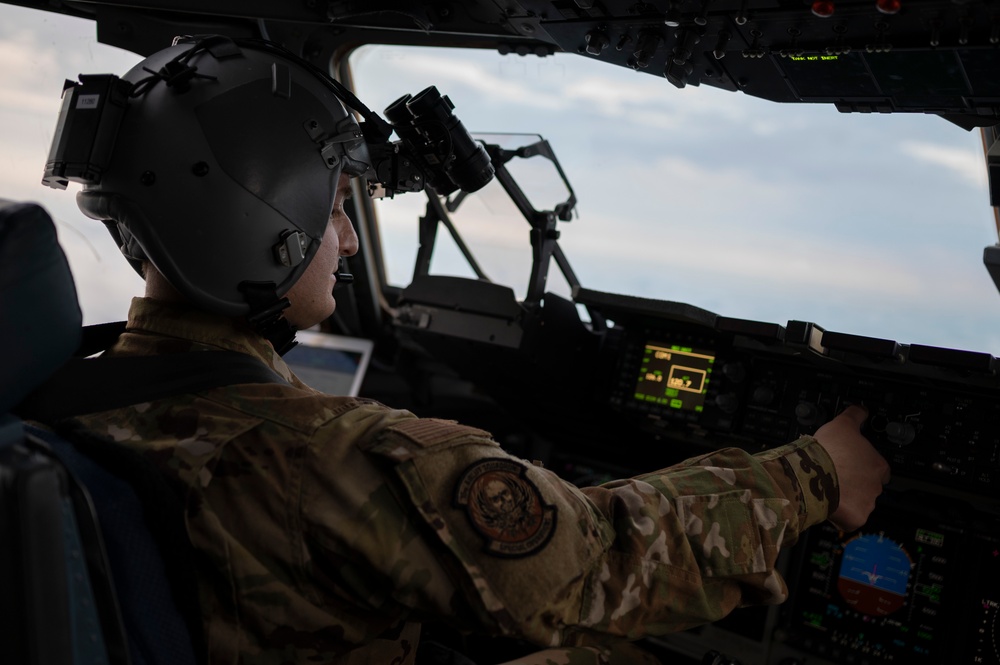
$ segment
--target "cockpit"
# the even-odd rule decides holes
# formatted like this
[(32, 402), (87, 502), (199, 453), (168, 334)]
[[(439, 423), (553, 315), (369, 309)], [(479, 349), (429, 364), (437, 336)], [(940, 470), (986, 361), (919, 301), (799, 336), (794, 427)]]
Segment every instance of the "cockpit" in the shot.
[[(871, 414), (863, 432), (893, 466), (893, 481), (866, 527), (848, 535), (829, 525), (812, 529), (781, 561), (791, 596), (782, 606), (741, 609), (717, 623), (645, 642), (664, 661), (776, 665), (1000, 663), (994, 632), (1000, 606), (1000, 301), (998, 295), (1000, 220), (1000, 10), (988, 3), (909, 0), (784, 2), (697, 0), (678, 2), (305, 2), (301, 3), (37, 2), (0, 3), (1, 124), (0, 194), (42, 203), (54, 219), (77, 285), (85, 325), (121, 320), (142, 285), (99, 223), (81, 217), (71, 196), (40, 185), (66, 78), (126, 70), (179, 35), (217, 34), (274, 40), (339, 80), (405, 137), (399, 102), (419, 97), (460, 121), (494, 173), (487, 181), (425, 188), (428, 164), (393, 162), (389, 189), (355, 180), (349, 206), (362, 249), (345, 263), (334, 316), (303, 336), (295, 363), (318, 382), (346, 372), (356, 394), (429, 417), (453, 419), (488, 430), (505, 449), (584, 487), (639, 473), (731, 445), (755, 453), (813, 431), (849, 404), (863, 404)], [(458, 639), (473, 661), (485, 663), (496, 644)]]

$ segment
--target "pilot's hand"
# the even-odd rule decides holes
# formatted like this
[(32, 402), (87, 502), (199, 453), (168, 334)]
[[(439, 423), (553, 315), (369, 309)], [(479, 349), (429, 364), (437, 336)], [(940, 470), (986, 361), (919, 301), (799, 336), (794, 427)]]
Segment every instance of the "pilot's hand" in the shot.
[(874, 508), (876, 499), (890, 479), (890, 469), (887, 462), (861, 433), (860, 429), (868, 414), (864, 407), (850, 406), (838, 416), (818, 429), (814, 435), (830, 456), (836, 469), (839, 481), (840, 499), (838, 507), (829, 517), (830, 522), (844, 531), (853, 531), (863, 525)]

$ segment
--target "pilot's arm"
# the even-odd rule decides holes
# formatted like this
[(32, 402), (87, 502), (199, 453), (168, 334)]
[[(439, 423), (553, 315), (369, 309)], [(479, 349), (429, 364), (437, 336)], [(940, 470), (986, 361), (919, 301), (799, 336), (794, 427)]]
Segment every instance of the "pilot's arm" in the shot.
[[(398, 418), (386, 427), (369, 422), (360, 447), (387, 478), (386, 487), (373, 493), (372, 522), (382, 520), (383, 537), (363, 552), (371, 573), (385, 575), (385, 596), (371, 600), (409, 608), (414, 618), (444, 618), (462, 628), (525, 638), (541, 646), (592, 644), (609, 635), (631, 638), (673, 631), (719, 619), (740, 605), (783, 602), (788, 591), (774, 567), (780, 548), (794, 543), (805, 528), (828, 519), (839, 507), (841, 491), (834, 462), (824, 446), (811, 437), (754, 456), (738, 449), (721, 450), (654, 473), (580, 490), (549, 471), (506, 454), (486, 433), (445, 421)], [(851, 422), (839, 436), (852, 437), (870, 447)]]

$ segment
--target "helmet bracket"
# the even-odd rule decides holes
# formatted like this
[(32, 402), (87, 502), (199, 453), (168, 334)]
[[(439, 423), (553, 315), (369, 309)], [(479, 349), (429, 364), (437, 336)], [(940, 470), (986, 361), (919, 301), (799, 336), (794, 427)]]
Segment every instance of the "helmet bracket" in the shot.
[(273, 248), (276, 260), (283, 265), (287, 267), (294, 267), (300, 263), (305, 259), (309, 242), (309, 238), (305, 233), (298, 231), (284, 230), (279, 237), (279, 241)]

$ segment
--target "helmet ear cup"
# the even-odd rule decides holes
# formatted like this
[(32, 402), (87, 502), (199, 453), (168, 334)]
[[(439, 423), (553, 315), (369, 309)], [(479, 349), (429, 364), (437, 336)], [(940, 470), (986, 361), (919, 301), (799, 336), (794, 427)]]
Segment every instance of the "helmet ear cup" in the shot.
[(78, 207), (84, 215), (92, 219), (103, 221), (114, 219), (114, 215), (111, 210), (113, 206), (113, 202), (115, 195), (98, 191), (84, 190), (77, 193), (76, 200)]
[[(203, 309), (238, 317), (252, 313), (241, 284), (270, 284), (278, 298), (288, 292), (315, 255), (329, 221), (342, 165), (339, 153), (329, 162), (330, 136), (347, 129), (361, 135), (356, 122), (330, 88), (313, 70), (276, 50), (241, 42), (231, 48), (201, 46), (180, 43), (147, 58), (122, 77), (134, 85), (108, 165), (99, 183), (87, 186), (77, 199), (83, 214), (105, 221), (122, 250), (134, 266), (146, 257), (181, 294)], [(292, 265), (279, 261), (276, 249), (290, 233), (301, 239), (303, 260)], [(183, 85), (164, 75), (183, 66)]]

